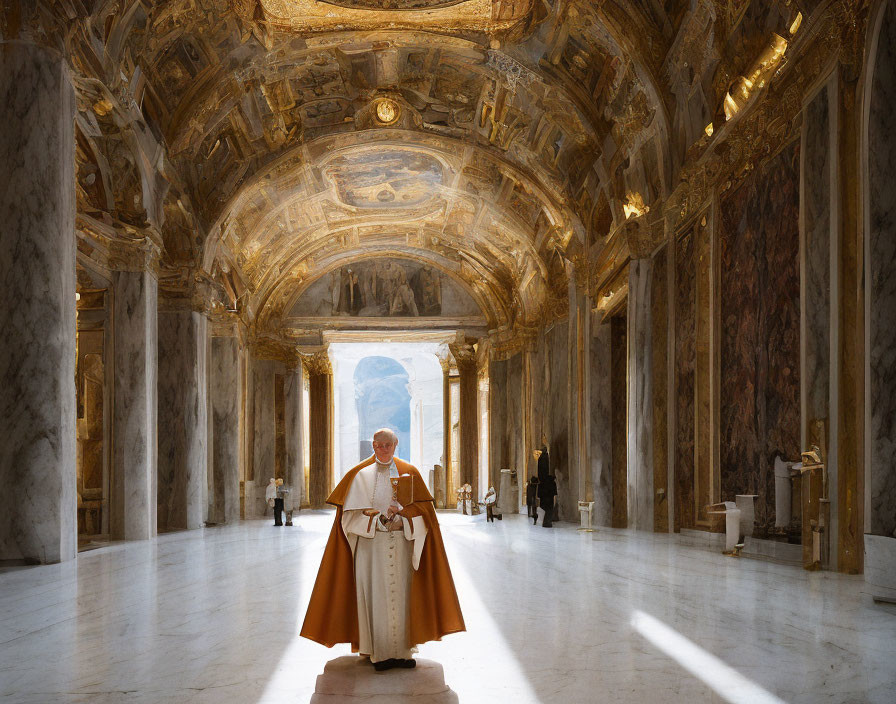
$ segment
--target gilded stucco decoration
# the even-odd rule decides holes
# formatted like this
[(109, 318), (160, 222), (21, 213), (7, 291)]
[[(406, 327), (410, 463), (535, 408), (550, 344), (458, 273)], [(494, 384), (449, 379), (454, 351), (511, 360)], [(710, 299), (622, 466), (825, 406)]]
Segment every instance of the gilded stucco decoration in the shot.
[[(512, 349), (534, 327), (565, 315), (570, 261), (596, 296), (636, 252), (646, 251), (698, 213), (719, 190), (730, 189), (798, 132), (800, 107), (808, 90), (835, 57), (846, 67), (859, 67), (867, 2), (794, 0), (672, 0), (651, 3), (575, 0), (164, 0), (6, 1), (0, 19), (1, 36), (50, 44), (69, 59), (78, 102), (76, 133), (79, 256), (102, 268), (153, 266), (165, 296), (183, 300), (209, 298), (206, 308), (270, 338), (296, 336), (287, 314), (302, 290), (328, 273), (371, 256), (400, 256), (448, 275), (478, 303), (494, 349)], [(633, 194), (651, 223), (634, 238), (624, 225)]]

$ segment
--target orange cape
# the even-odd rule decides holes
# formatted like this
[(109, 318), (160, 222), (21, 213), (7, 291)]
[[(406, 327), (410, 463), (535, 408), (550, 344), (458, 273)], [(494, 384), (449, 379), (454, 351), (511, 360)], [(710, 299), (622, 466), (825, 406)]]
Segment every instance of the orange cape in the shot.
[[(408, 647), (440, 638), (445, 635), (466, 630), (433, 504), (433, 499), (417, 469), (399, 458), (393, 459), (400, 474), (410, 473), (414, 478), (414, 503), (404, 508), (403, 515), (409, 518), (421, 515), (428, 530), (418, 568), (412, 574), (408, 631)], [(326, 502), (336, 507), (336, 517), (329, 537), (300, 635), (329, 647), (339, 643), (351, 643), (353, 652), (358, 650), (359, 636), (353, 558), (350, 546), (341, 526), (343, 505), (352, 481), (357, 473), (375, 460), (372, 456), (346, 473)]]

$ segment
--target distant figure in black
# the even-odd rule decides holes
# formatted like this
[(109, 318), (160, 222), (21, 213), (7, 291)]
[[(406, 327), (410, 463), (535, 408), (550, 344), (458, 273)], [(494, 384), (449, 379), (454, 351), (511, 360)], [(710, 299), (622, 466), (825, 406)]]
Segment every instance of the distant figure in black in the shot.
[(533, 525), (537, 524), (537, 493), (539, 485), (539, 481), (536, 476), (532, 476), (527, 484), (526, 493), (526, 497), (528, 512), (528, 517), (533, 518)]
[(557, 493), (556, 483), (554, 477), (550, 473), (550, 461), (547, 447), (543, 445), (538, 461), (538, 486), (537, 493), (540, 506), (544, 510), (543, 527), (552, 527), (553, 516), (554, 512), (554, 504)]

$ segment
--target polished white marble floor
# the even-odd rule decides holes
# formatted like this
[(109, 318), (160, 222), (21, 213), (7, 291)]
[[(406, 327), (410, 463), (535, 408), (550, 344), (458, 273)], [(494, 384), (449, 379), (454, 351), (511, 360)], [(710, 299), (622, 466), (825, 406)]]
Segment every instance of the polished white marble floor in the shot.
[(210, 702), (239, 703), (360, 701), (421, 702), (896, 702), (896, 606), (874, 605), (860, 577), (805, 572), (789, 566), (725, 557), (707, 550), (679, 545), (675, 537), (606, 529), (588, 535), (562, 523), (549, 531), (517, 515), (493, 524), (453, 514), (440, 516), (468, 630), (421, 647), (419, 670), (379, 673), (347, 657), (348, 646), (327, 649), (297, 636), (333, 513), (304, 511), (294, 528), (275, 528), (266, 521), (166, 535), (155, 540), (115, 545), (81, 554), (75, 562), (0, 572), (0, 702), (143, 702)]

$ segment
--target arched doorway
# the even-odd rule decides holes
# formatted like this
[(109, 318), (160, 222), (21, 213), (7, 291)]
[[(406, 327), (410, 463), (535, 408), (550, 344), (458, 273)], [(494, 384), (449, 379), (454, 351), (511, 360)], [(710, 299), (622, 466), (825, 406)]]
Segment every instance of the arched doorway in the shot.
[(411, 398), (408, 388), (409, 376), (403, 366), (393, 359), (379, 356), (371, 356), (361, 360), (355, 370), (353, 377), (358, 418), (359, 458), (368, 457), (372, 452), (371, 439), (374, 432), (379, 428), (388, 427), (397, 433), (399, 440), (398, 457), (409, 457), (406, 452), (410, 448)]

